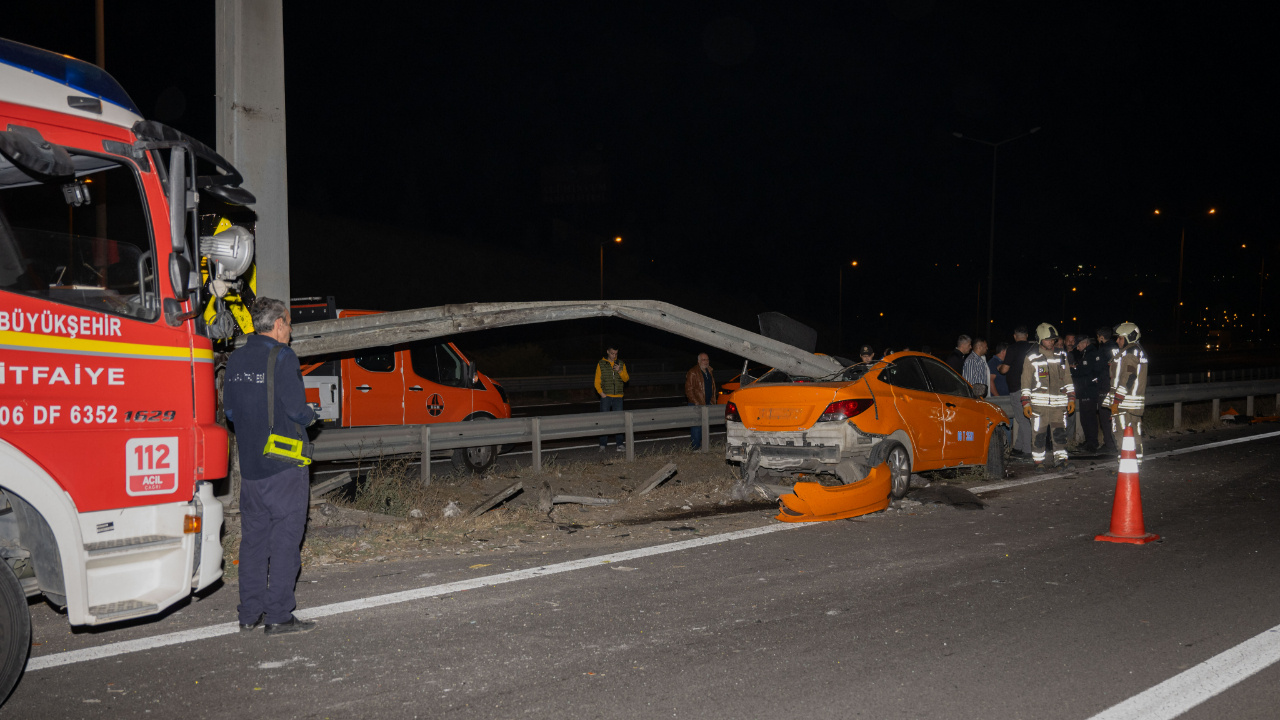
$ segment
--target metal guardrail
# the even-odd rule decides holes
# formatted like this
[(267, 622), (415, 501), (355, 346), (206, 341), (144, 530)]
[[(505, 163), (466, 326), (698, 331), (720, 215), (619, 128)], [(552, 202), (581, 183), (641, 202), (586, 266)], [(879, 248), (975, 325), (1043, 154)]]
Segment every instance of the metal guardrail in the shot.
[[(432, 451), (526, 443), (533, 444), (533, 472), (541, 472), (542, 441), (620, 434), (625, 437), (627, 461), (634, 460), (634, 434), (641, 432), (702, 426), (704, 439), (709, 437), (710, 425), (724, 425), (723, 405), (662, 408), (603, 413), (599, 412), (541, 417), (415, 425), (323, 430), (315, 440), (313, 461), (349, 460), (399, 454), (421, 454), (429, 457)], [(430, 462), (422, 462), (421, 469), (424, 484), (430, 483)], [(711, 443), (703, 442), (702, 450), (706, 452)]]
[[(704, 438), (709, 436), (710, 425), (724, 425), (723, 405), (661, 408), (604, 413), (597, 412), (541, 417), (415, 425), (323, 430), (315, 440), (315, 461), (349, 460), (399, 454), (429, 454), (435, 450), (531, 443), (533, 447), (533, 471), (541, 472), (543, 441), (618, 434), (625, 435), (627, 461), (634, 460), (634, 435), (639, 432), (683, 428), (701, 424)], [(1247, 415), (1254, 415), (1254, 397), (1274, 393), (1280, 408), (1280, 379), (1269, 380), (1187, 384), (1147, 387), (1147, 406), (1174, 405), (1174, 428), (1180, 427), (1183, 402), (1213, 401), (1213, 417), (1218, 417), (1221, 400), (1245, 398)], [(1014, 395), (987, 399), (1011, 417), (1021, 412), (1020, 400)], [(421, 471), (425, 484), (430, 482), (430, 462), (423, 462)], [(710, 444), (704, 442), (703, 452)]]
[[(559, 390), (593, 389), (594, 385), (594, 374), (575, 375), (505, 378), (494, 380), (509, 392), (539, 392)], [(686, 371), (669, 371), (665, 372), (631, 372), (628, 387), (667, 386), (683, 385), (685, 381)], [(735, 374), (725, 373), (717, 373), (716, 382), (721, 383), (732, 378)]]

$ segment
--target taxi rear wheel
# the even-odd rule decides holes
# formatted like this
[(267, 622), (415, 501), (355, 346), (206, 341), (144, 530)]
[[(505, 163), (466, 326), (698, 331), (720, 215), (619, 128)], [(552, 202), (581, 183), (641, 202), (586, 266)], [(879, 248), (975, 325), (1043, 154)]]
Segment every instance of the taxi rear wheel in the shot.
[(877, 458), (871, 463), (873, 467), (883, 462), (888, 464), (891, 482), (890, 495), (895, 498), (903, 498), (909, 490), (911, 473), (911, 460), (908, 451), (899, 443), (890, 441), (883, 445), (884, 449), (879, 452)]

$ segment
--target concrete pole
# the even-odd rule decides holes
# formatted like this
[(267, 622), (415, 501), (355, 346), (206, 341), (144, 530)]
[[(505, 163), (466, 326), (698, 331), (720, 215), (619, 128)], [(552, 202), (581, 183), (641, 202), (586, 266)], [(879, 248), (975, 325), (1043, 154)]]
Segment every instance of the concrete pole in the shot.
[(216, 0), (215, 11), (216, 52), (217, 150), (244, 175), (244, 187), (255, 195), (257, 295), (289, 301), (290, 295), (283, 32), (282, 0)]

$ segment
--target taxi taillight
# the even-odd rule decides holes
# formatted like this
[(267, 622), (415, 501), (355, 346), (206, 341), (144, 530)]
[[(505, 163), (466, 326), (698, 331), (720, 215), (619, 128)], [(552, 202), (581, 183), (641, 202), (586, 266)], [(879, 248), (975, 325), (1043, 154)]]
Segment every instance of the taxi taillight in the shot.
[(732, 402), (728, 402), (725, 406), (725, 421), (740, 422), (741, 421), (736, 404)]
[(841, 422), (858, 415), (871, 407), (874, 401), (867, 399), (849, 399), (830, 403), (819, 418), (817, 422)]

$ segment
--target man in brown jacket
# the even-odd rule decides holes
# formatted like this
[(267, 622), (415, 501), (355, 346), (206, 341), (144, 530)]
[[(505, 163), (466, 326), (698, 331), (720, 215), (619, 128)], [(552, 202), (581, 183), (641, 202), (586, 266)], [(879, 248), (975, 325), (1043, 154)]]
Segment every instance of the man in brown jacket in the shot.
[[(712, 369), (709, 365), (709, 357), (705, 352), (698, 355), (697, 364), (687, 372), (685, 382), (685, 395), (688, 402), (691, 406), (712, 405), (716, 403), (716, 387)], [(691, 443), (692, 449), (697, 450), (702, 447), (702, 426), (698, 424), (691, 427)]]

